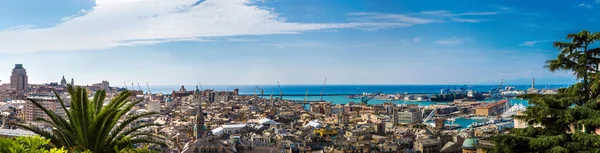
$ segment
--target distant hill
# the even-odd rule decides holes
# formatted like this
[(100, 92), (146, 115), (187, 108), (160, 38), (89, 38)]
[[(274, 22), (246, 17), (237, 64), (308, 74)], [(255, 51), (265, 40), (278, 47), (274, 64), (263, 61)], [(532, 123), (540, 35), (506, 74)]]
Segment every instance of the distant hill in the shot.
[[(555, 84), (553, 85), (560, 84), (573, 84), (577, 82), (578, 81), (574, 79), (576, 78), (535, 78), (535, 84), (538, 85), (544, 85)], [(509, 80), (505, 79), (504, 82), (505, 85), (531, 85), (531, 78), (523, 78), (519, 79), (513, 79)], [(486, 82), (480, 84), (484, 85), (493, 85), (500, 84), (501, 80), (499, 80), (495, 82)]]

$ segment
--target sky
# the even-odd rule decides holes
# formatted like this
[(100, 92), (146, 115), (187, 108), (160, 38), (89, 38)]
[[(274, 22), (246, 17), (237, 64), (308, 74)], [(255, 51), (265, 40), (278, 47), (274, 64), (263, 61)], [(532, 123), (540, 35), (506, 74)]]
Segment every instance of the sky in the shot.
[(546, 83), (564, 83), (576, 81), (569, 72), (549, 72), (543, 68), (545, 61), (556, 57), (558, 51), (551, 46), (553, 41), (564, 41), (565, 35), (586, 29), (594, 32), (600, 30), (600, 0), (530, 0), (526, 2), (513, 0), (355, 0), (334, 1), (330, 0), (88, 0), (20, 0), (16, 1), (0, 1), (0, 80), (8, 80), (14, 64), (21, 63), (27, 70), (30, 83), (59, 82), (63, 75), (69, 80), (73, 77), (76, 84), (90, 84), (108, 80), (115, 86), (137, 82), (155, 85), (201, 84), (212, 85), (241, 85), (264, 84), (321, 84), (326, 77), (328, 84), (478, 84), (484, 82), (498, 82), (502, 79), (509, 80), (529, 79), (533, 77), (552, 81)]

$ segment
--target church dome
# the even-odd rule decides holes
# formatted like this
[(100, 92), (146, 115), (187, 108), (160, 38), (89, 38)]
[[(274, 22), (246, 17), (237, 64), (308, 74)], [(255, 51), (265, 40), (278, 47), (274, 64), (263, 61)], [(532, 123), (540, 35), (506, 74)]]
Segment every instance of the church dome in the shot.
[(478, 142), (478, 139), (476, 138), (469, 138), (465, 139), (463, 143), (462, 148), (471, 149), (475, 148), (475, 146)]

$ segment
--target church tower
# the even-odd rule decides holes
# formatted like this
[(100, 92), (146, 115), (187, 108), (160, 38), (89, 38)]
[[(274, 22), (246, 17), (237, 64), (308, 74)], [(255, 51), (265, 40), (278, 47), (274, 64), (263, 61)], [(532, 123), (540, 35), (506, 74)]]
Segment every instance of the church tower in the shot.
[(61, 86), (67, 86), (67, 82), (64, 76), (64, 74), (60, 83)]
[(196, 118), (196, 124), (194, 128), (195, 130), (195, 138), (198, 139), (204, 136), (206, 129), (205, 125), (204, 120), (205, 119), (202, 107), (202, 104), (199, 89), (198, 91), (198, 87), (196, 87), (196, 89), (193, 94), (193, 103), (197, 103), (198, 105), (198, 110)]

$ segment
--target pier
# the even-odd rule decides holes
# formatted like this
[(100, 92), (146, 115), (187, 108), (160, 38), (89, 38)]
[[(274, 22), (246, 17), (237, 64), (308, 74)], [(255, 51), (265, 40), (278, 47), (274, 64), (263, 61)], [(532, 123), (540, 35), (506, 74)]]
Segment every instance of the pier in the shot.
[(318, 100), (306, 100), (308, 101), (300, 100), (287, 100), (290, 101), (301, 104), (307, 104), (319, 102), (327, 102), (323, 100), (324, 101)]

